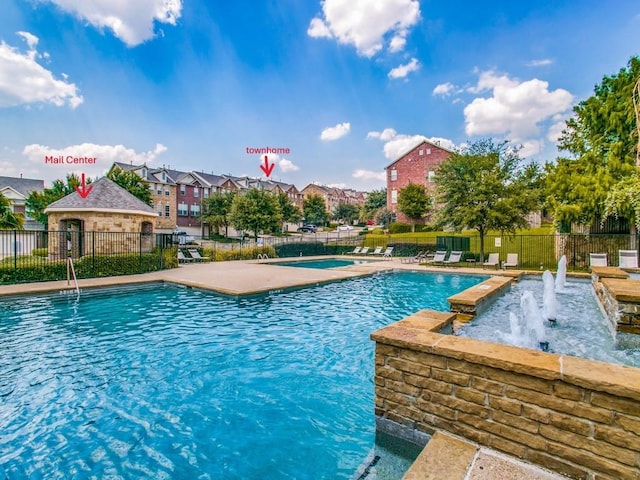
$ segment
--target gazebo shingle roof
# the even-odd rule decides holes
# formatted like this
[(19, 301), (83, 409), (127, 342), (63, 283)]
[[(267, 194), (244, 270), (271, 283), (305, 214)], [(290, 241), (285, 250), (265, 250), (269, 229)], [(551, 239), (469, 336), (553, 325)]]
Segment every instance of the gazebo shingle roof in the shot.
[(90, 210), (116, 210), (120, 211), (127, 210), (143, 213), (147, 213), (156, 216), (157, 214), (151, 207), (106, 177), (102, 177), (91, 184), (92, 188), (91, 192), (83, 199), (76, 191), (52, 203), (45, 209), (45, 213), (52, 210), (60, 211), (61, 210), (81, 210), (85, 211)]

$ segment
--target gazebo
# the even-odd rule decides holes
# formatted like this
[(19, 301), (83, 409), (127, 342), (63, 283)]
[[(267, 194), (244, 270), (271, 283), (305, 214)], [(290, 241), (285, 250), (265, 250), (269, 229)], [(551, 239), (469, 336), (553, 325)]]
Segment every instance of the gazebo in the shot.
[(64, 258), (70, 256), (76, 258), (89, 254), (100, 255), (148, 252), (154, 247), (154, 221), (158, 214), (148, 205), (108, 178), (102, 177), (91, 184), (91, 191), (83, 198), (77, 191), (49, 205), (44, 211), (48, 216), (48, 228), (49, 232), (48, 245), (49, 259)]

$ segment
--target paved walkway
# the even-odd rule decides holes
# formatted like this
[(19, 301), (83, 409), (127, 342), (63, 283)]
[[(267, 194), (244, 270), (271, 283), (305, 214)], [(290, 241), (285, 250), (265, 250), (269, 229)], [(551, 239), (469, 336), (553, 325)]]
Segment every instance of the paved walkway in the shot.
[[(341, 280), (395, 269), (477, 274), (498, 274), (502, 276), (520, 276), (521, 271), (499, 271), (479, 268), (453, 267), (427, 267), (409, 263), (402, 263), (399, 259), (385, 260), (368, 257), (345, 257), (340, 258), (367, 260), (367, 263), (327, 270), (290, 267), (266, 264), (283, 260), (276, 259), (261, 263), (255, 260), (245, 261), (219, 262), (182, 265), (176, 269), (146, 274), (78, 280), (78, 285), (81, 290), (93, 288), (164, 281), (235, 295), (242, 295)], [(464, 475), (477, 480), (503, 480), (507, 479), (546, 480), (558, 478), (541, 469), (528, 465), (522, 466), (522, 461), (482, 448), (483, 455), (466, 464)], [(447, 472), (451, 467), (447, 459), (464, 454), (465, 449), (456, 450), (454, 445), (448, 444), (449, 456), (428, 455), (440, 444), (436, 442), (421, 454), (421, 460), (415, 464), (413, 471), (423, 472), (425, 457), (432, 474), (426, 473), (422, 476), (409, 478), (444, 478), (431, 475), (436, 472)], [(0, 286), (0, 296), (40, 293), (74, 289), (75, 285), (66, 281), (54, 281), (37, 283)], [(304, 260), (323, 259), (328, 257), (305, 257)], [(505, 476), (506, 472), (516, 472), (516, 476)], [(464, 476), (447, 478), (463, 480)]]

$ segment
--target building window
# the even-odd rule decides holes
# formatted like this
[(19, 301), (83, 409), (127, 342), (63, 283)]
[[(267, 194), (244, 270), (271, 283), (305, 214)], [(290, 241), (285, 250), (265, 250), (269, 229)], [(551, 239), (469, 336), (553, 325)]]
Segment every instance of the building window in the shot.
[(166, 205), (165, 208), (165, 217), (169, 217), (170, 215), (170, 205)]
[(181, 184), (180, 187), (180, 193), (181, 195), (185, 195), (186, 193), (186, 186), (183, 184)]
[(203, 196), (204, 198), (208, 198), (209, 196), (209, 189), (207, 188), (203, 188)]
[(397, 202), (397, 190), (393, 189), (391, 192), (391, 202), (392, 204), (396, 204)]
[(158, 195), (162, 195), (162, 185), (158, 184), (156, 188), (157, 194)]
[(190, 216), (192, 217), (196, 217), (199, 215), (200, 209), (199, 205), (193, 204), (190, 209)]
[(391, 182), (392, 181), (396, 181), (397, 179), (397, 171), (396, 169), (392, 169), (390, 175)]
[(165, 196), (169, 196), (170, 194), (170, 188), (169, 186), (165, 186)]
[(435, 180), (435, 171), (431, 170), (429, 171), (428, 172), (428, 181), (429, 183), (433, 183)]
[(158, 216), (162, 217), (163, 207), (162, 209), (162, 204), (160, 201), (157, 206), (157, 208)]
[(199, 197), (199, 188), (196, 186), (194, 186), (193, 190), (193, 194), (195, 198)]
[(141, 171), (141, 177), (145, 179), (147, 178), (147, 171), (144, 167)]
[(431, 150), (429, 147), (426, 151), (426, 154), (429, 155), (431, 154)]
[(419, 151), (419, 155), (421, 156), (424, 155), (424, 149), (420, 149)]
[(164, 172), (162, 172), (162, 180), (163, 182), (166, 181), (166, 173)]
[(186, 204), (182, 203), (180, 204), (178, 204), (178, 216), (188, 216), (188, 208)]

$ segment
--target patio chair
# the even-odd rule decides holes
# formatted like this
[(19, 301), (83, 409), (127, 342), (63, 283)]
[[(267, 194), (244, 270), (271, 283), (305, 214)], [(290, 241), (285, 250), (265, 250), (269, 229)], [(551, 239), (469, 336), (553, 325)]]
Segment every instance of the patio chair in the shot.
[(206, 257), (201, 256), (198, 250), (196, 249), (188, 249), (188, 251), (191, 256), (195, 261), (200, 262), (207, 260), (211, 257), (205, 256)]
[(499, 266), (499, 253), (490, 253), (488, 258), (487, 261), (483, 262), (483, 268), (491, 266), (493, 266), (497, 269)]
[(191, 257), (187, 257), (182, 250), (179, 249), (177, 254), (178, 256), (178, 262), (181, 263), (186, 263), (194, 261), (195, 260)]
[(433, 258), (434, 259), (427, 260), (427, 263), (440, 263), (444, 262), (447, 254), (447, 250), (440, 250), (436, 252)]
[(361, 253), (362, 247), (358, 246), (356, 246), (353, 251), (347, 252), (346, 253), (350, 255), (353, 255)]
[(503, 265), (505, 269), (510, 267), (517, 268), (519, 264), (518, 261), (518, 254), (516, 253), (507, 253), (507, 258)]
[(376, 247), (374, 251), (369, 253), (369, 255), (382, 255), (382, 248), (384, 247), (379, 246), (377, 247)]
[(638, 268), (638, 252), (635, 250), (619, 250), (619, 268)]
[(370, 247), (366, 246), (368, 247), (363, 247), (361, 251), (360, 250), (359, 255), (366, 255), (368, 252), (370, 248)]
[(452, 251), (448, 259), (445, 260), (441, 263), (446, 264), (453, 264), (460, 263), (463, 252), (461, 251)]
[(423, 260), (426, 259), (426, 253), (423, 251), (419, 251), (416, 255), (407, 257), (402, 257), (401, 259), (401, 263), (418, 263)]
[(605, 267), (608, 266), (607, 255), (607, 253), (591, 253), (589, 254), (590, 260), (590, 266), (595, 266), (599, 267), (601, 266)]
[(382, 255), (383, 258), (391, 260), (394, 247), (387, 247), (383, 254)]

